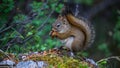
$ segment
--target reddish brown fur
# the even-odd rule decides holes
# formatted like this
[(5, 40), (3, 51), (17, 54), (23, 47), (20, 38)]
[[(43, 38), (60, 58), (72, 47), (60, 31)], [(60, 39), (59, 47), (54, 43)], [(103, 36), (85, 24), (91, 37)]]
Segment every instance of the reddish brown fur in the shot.
[[(56, 37), (62, 40), (64, 40), (70, 37), (74, 37), (73, 38), (72, 44), (67, 48), (71, 48), (71, 51), (80, 51), (86, 48), (87, 47), (89, 42), (90, 42), (91, 36), (91, 30), (88, 28), (90, 28), (84, 21), (80, 20), (75, 17), (71, 15), (66, 15), (68, 16), (59, 16), (55, 23), (53, 23), (53, 29), (51, 35), (52, 37)], [(60, 24), (60, 27), (55, 26), (57, 25)], [(70, 41), (65, 42), (67, 43)], [(66, 46), (68, 46), (67, 44)]]

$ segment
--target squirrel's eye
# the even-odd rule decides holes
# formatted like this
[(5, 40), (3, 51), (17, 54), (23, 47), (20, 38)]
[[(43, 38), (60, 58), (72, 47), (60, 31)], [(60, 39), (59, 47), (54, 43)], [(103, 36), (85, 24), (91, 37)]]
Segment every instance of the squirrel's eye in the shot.
[(60, 27), (60, 24), (55, 25), (58, 27)]

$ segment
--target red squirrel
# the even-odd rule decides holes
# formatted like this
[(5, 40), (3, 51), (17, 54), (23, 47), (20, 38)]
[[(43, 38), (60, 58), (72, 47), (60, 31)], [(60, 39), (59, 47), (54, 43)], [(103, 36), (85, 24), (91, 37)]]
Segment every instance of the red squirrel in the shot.
[(93, 43), (95, 35), (95, 32), (93, 28), (88, 21), (78, 18), (73, 15), (69, 13), (64, 15), (59, 15), (56, 21), (54, 21), (56, 22), (52, 24), (52, 31), (50, 33), (51, 37), (55, 38), (53, 37), (55, 37), (59, 39), (64, 43), (65, 43), (65, 47), (71, 50), (72, 51), (80, 51), (85, 49), (91, 45), (91, 43)]

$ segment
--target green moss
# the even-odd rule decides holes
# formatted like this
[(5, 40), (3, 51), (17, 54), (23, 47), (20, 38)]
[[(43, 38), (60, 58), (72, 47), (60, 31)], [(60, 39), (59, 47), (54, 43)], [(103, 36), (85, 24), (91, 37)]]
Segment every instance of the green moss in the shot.
[(44, 61), (49, 64), (49, 67), (52, 67), (50, 66), (57, 68), (88, 68), (88, 63), (83, 61), (80, 61), (71, 57), (64, 56), (60, 56), (55, 54), (47, 54), (49, 55), (44, 55), (40, 56), (36, 57), (38, 56), (35, 56), (31, 58), (30, 59), (30, 60), (39, 61)]

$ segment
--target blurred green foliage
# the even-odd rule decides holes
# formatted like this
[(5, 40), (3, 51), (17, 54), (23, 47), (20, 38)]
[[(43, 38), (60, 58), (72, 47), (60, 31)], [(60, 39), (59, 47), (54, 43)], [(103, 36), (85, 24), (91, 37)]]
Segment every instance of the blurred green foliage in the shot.
[(5, 24), (3, 23), (8, 21), (7, 20), (9, 13), (14, 7), (14, 1), (12, 0), (2, 0), (2, 3), (0, 3), (0, 17), (1, 15), (0, 20), (0, 26), (1, 28), (2, 24)]
[[(33, 36), (32, 38), (23, 44), (16, 43), (9, 47), (7, 51), (10, 52), (19, 53), (24, 52), (35, 51), (39, 51), (48, 49), (53, 48), (56, 46), (60, 45), (60, 42), (58, 40), (54, 39), (54, 40), (50, 38), (49, 33), (51, 29), (51, 24), (56, 20), (54, 19), (56, 18), (52, 17), (48, 20), (46, 25), (45, 26), (42, 30), (43, 31), (38, 31), (38, 29), (45, 21), (52, 10), (53, 10), (58, 13), (60, 13), (60, 11), (63, 6), (63, 4), (59, 4), (58, 7), (55, 7), (57, 3), (57, 0), (53, 1), (48, 0), (50, 1), (43, 3), (45, 2), (38, 1), (34, 1), (30, 4), (28, 5), (32, 8), (32, 12), (36, 13), (37, 15), (33, 20), (24, 25), (20, 25), (23, 23), (28, 21), (29, 17), (26, 15), (22, 13), (20, 13), (16, 14), (13, 18), (13, 23), (18, 25), (16, 27), (12, 27), (11, 30), (7, 31), (4, 35), (1, 35), (0, 40), (0, 42), (2, 42), (0, 45), (1, 48), (8, 44), (8, 42), (11, 42), (9, 41), (17, 37), (18, 37), (23, 40), (27, 38), (28, 37)], [(1, 30), (5, 29), (4, 28), (4, 26), (2, 25), (6, 24), (7, 20), (7, 16), (8, 17), (6, 13), (8, 13), (13, 9), (14, 5), (14, 1), (12, 0), (3, 0), (2, 4), (0, 4), (0, 9), (3, 9), (1, 10), (0, 11), (0, 13), (2, 13), (6, 15), (5, 17), (1, 16), (0, 19), (1, 19), (0, 22), (4, 22), (2, 23), (0, 23), (1, 27), (2, 27)], [(22, 27), (20, 26), (24, 27), (24, 33), (20, 33), (19, 30)], [(21, 10), (20, 8), (19, 10)], [(4, 20), (5, 18), (5, 22)]]
[(14, 5), (14, 1), (12, 0), (2, 0), (3, 3), (0, 5), (0, 9), (3, 9), (1, 10), (0, 11), (0, 12), (7, 13), (8, 13), (13, 9)]
[(110, 56), (111, 54), (108, 48), (108, 47), (107, 43), (103, 43), (99, 45), (98, 44), (98, 49), (106, 54), (106, 56)]
[[(7, 52), (14, 52), (18, 53), (23, 52), (35, 51), (39, 51), (48, 49), (53, 48), (56, 46), (59, 46), (60, 44), (59, 40), (53, 39), (52, 40), (48, 34), (49, 33), (51, 29), (51, 25), (55, 20), (55, 18), (53, 17), (50, 18), (45, 26), (42, 31), (38, 31), (37, 29), (43, 24), (52, 10), (53, 10), (57, 13), (60, 13), (61, 9), (63, 6), (63, 4), (59, 4), (56, 8), (57, 1), (58, 2), (57, 0), (52, 1), (48, 0), (50, 1), (43, 3), (45, 2), (38, 1), (34, 1), (30, 4), (28, 5), (32, 8), (32, 12), (36, 13), (37, 15), (33, 20), (24, 25), (20, 25), (25, 22), (30, 18), (28, 16), (23, 13), (18, 13), (13, 17), (13, 21), (12, 24), (17, 24), (16, 27), (12, 27), (9, 31), (5, 32), (5, 34), (2, 34), (1, 38), (0, 36), (0, 40), (2, 43), (0, 45), (1, 48), (7, 45), (11, 40), (15, 38), (19, 38), (23, 40), (24, 40), (28, 37), (33, 36), (32, 38), (23, 44), (16, 43), (11, 45), (9, 49), (9, 47), (7, 48)], [(14, 5), (14, 1), (12, 0), (2, 0), (2, 4), (0, 4), (0, 9), (1, 7), (0, 13), (5, 14), (5, 17), (4, 15), (0, 17), (1, 21), (0, 19), (1, 30), (5, 29), (5, 27), (3, 25), (7, 23), (9, 13), (10, 13), (15, 6)], [(19, 32), (19, 29), (21, 29), (21, 27), (24, 27), (24, 33)], [(18, 9), (21, 10), (22, 10), (21, 7), (18, 6)], [(86, 3), (88, 2), (86, 1), (85, 1)], [(20, 2), (22, 2), (21, 0)]]
[[(118, 16), (117, 22), (114, 29), (113, 39), (119, 44), (117, 44), (119, 48), (120, 46), (120, 16)], [(120, 13), (119, 12), (119, 14), (120, 14)]]

